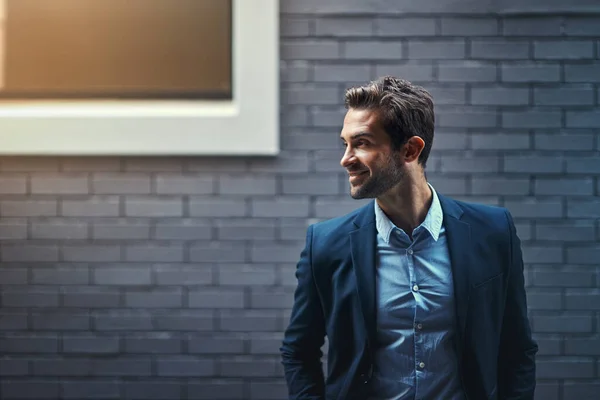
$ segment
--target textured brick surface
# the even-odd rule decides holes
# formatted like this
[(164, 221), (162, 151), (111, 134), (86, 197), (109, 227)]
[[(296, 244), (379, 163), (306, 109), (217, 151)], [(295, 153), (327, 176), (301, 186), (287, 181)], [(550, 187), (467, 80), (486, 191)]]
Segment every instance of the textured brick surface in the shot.
[(150, 399), (261, 400), (286, 398), (278, 351), (292, 302), (295, 266), (309, 224), (353, 210), (366, 202), (349, 199), (346, 178), (338, 162), (343, 152), (338, 136), (343, 116), (342, 92), (348, 86), (390, 73), (424, 85), (435, 95), (437, 128), (427, 175), (439, 191), (461, 199), (505, 206), (513, 213), (522, 240), (532, 328), (540, 345), (537, 400), (597, 399), (600, 391), (600, 245), (600, 130), (600, 14), (559, 12), (569, 8), (569, 2), (531, 2), (536, 13), (510, 14), (526, 3), (511, 0), (442, 2), (438, 1), (285, 0), (280, 3), (281, 153), (278, 157), (0, 157), (0, 397), (4, 399)]

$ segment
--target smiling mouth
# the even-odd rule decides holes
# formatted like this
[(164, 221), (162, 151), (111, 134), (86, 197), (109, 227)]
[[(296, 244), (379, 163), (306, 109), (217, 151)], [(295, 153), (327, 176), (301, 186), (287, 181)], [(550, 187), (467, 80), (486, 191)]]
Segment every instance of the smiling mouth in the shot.
[(351, 182), (356, 179), (362, 176), (365, 176), (370, 171), (362, 171), (360, 172), (353, 172), (349, 173), (349, 179)]

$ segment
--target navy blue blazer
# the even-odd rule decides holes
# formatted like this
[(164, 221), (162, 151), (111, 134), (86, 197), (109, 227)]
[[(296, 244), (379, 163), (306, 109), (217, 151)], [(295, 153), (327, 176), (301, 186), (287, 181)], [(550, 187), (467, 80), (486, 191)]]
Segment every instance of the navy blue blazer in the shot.
[[(285, 332), (281, 352), (290, 399), (338, 400), (366, 398), (365, 392), (373, 370), (373, 351), (376, 347), (376, 307), (375, 274), (376, 232), (374, 206), (372, 202), (349, 214), (310, 226), (307, 231), (306, 245), (297, 264), (297, 286), (289, 324)], [(531, 335), (527, 312), (521, 248), (511, 216), (505, 208), (465, 203), (440, 195), (452, 267), (455, 293), (457, 339), (455, 345), (459, 361), (459, 375), (468, 400), (497, 399), (533, 399), (535, 386), (535, 357), (537, 346)], [(327, 378), (323, 374), (321, 349), (326, 334), (328, 339)]]

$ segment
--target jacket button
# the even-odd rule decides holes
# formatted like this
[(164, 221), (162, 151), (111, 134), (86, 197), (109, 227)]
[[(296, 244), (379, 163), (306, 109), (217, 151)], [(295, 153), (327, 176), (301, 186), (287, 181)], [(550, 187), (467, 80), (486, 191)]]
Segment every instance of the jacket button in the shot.
[(366, 374), (362, 374), (361, 373), (360, 378), (363, 382), (365, 384), (367, 384), (369, 380), (368, 379), (367, 375)]

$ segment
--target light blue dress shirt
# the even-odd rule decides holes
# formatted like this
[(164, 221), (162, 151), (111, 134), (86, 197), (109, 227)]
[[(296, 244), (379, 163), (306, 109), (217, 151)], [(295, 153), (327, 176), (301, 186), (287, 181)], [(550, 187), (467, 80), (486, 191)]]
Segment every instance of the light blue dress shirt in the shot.
[(377, 233), (377, 253), (376, 297), (378, 311), (377, 320), (377, 347), (375, 351), (374, 373), (371, 382), (371, 399), (384, 400), (464, 400), (454, 344), (455, 337), (455, 316), (453, 279), (443, 220), (443, 213), (435, 190), (430, 186), (433, 193), (433, 200), (423, 223), (412, 231), (413, 240), (401, 229), (395, 226), (375, 202), (375, 210)]

